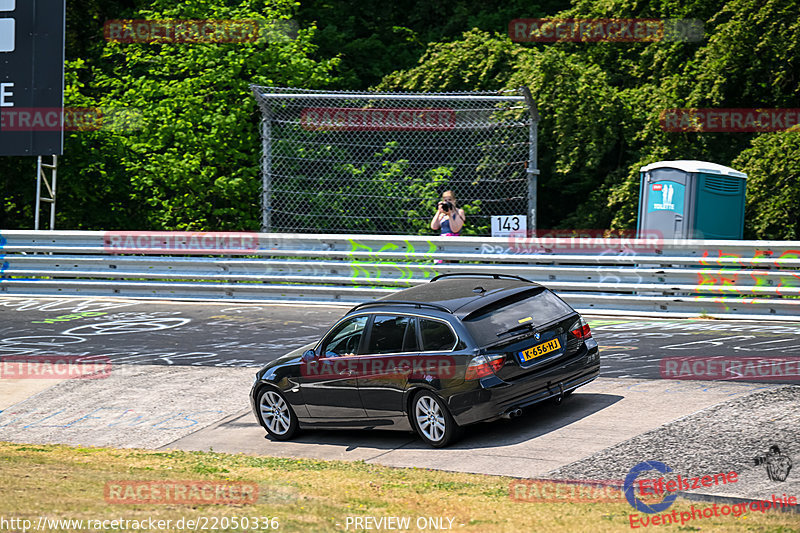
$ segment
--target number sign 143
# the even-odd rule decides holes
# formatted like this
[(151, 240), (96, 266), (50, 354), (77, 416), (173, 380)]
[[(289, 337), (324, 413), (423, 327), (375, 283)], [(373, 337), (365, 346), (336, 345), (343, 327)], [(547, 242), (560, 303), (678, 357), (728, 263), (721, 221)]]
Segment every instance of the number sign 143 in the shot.
[(491, 233), (492, 237), (505, 237), (510, 235), (513, 233), (527, 233), (527, 217), (524, 215), (499, 215), (491, 217)]

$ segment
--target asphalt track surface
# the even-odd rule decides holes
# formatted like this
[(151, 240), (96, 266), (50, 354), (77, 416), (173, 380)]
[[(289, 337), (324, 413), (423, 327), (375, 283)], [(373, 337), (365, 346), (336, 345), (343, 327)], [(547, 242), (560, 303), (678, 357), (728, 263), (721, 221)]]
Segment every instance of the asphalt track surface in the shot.
[(601, 378), (580, 389), (560, 406), (542, 405), (530, 408), (518, 419), (481, 424), (450, 449), (432, 451), (409, 433), (385, 431), (307, 431), (291, 443), (268, 440), (249, 410), (247, 396), (256, 368), (288, 351), (318, 339), (348, 308), (331, 306), (224, 303), (188, 303), (139, 300), (0, 297), (0, 358), (46, 355), (108, 357), (114, 371), (105, 379), (0, 380), (0, 441), (202, 450), (282, 456), (366, 461), (395, 466), (411, 466), (522, 477), (615, 479), (642, 460), (666, 460), (678, 471), (695, 475), (734, 469), (748, 482), (737, 485), (729, 496), (761, 499), (779, 491), (800, 495), (800, 466), (779, 487), (771, 485), (763, 470), (751, 461), (775, 443), (797, 463), (800, 459), (800, 401), (796, 377), (750, 377), (735, 381), (701, 381), (662, 379), (663, 359), (678, 357), (709, 357), (744, 360), (769, 357), (782, 361), (800, 356), (800, 325), (786, 322), (646, 319), (587, 317), (601, 349)]
[[(346, 311), (346, 307), (306, 305), (159, 302), (138, 300), (24, 298), (0, 297), (0, 357), (52, 355), (108, 357), (113, 364), (231, 367), (259, 367), (290, 350), (315, 341)], [(800, 356), (800, 323), (748, 321), (638, 319), (589, 317), (593, 334), (601, 348), (601, 376), (609, 378), (657, 379), (683, 377), (664, 373), (663, 359), (680, 357), (751, 358), (772, 358), (778, 360)], [(767, 380), (771, 383), (797, 383), (797, 376), (781, 378), (779, 370)], [(764, 382), (767, 378), (751, 373), (742, 375), (742, 382)]]

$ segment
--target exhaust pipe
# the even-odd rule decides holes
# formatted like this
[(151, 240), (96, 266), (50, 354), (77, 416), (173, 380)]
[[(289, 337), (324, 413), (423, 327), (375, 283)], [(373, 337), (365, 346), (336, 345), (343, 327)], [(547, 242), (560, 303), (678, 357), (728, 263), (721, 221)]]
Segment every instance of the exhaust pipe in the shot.
[(515, 408), (509, 411), (508, 411), (501, 416), (506, 419), (511, 419), (516, 418), (522, 415), (522, 409), (520, 408)]

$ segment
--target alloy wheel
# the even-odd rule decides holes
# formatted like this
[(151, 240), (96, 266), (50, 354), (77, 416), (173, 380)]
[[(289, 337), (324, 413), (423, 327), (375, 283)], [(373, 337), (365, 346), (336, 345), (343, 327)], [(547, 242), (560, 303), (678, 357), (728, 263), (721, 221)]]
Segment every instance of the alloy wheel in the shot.
[(292, 425), (291, 420), (292, 415), (286, 402), (277, 392), (269, 391), (261, 396), (260, 406), (260, 410), (262, 418), (270, 432), (276, 435), (285, 435), (290, 429)]
[(425, 395), (420, 397), (416, 402), (415, 411), (415, 415), (418, 426), (424, 437), (434, 442), (441, 441), (444, 437), (446, 429), (446, 421), (441, 408), (436, 400), (430, 396)]

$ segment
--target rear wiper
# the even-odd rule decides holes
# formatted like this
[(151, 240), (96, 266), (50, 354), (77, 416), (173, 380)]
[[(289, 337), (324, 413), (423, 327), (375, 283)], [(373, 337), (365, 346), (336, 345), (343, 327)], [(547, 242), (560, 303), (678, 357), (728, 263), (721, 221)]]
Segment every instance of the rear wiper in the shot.
[(526, 329), (529, 329), (536, 333), (536, 328), (533, 323), (526, 323), (511, 328), (507, 330), (497, 333), (497, 337), (503, 336), (516, 333), (521, 332)]

